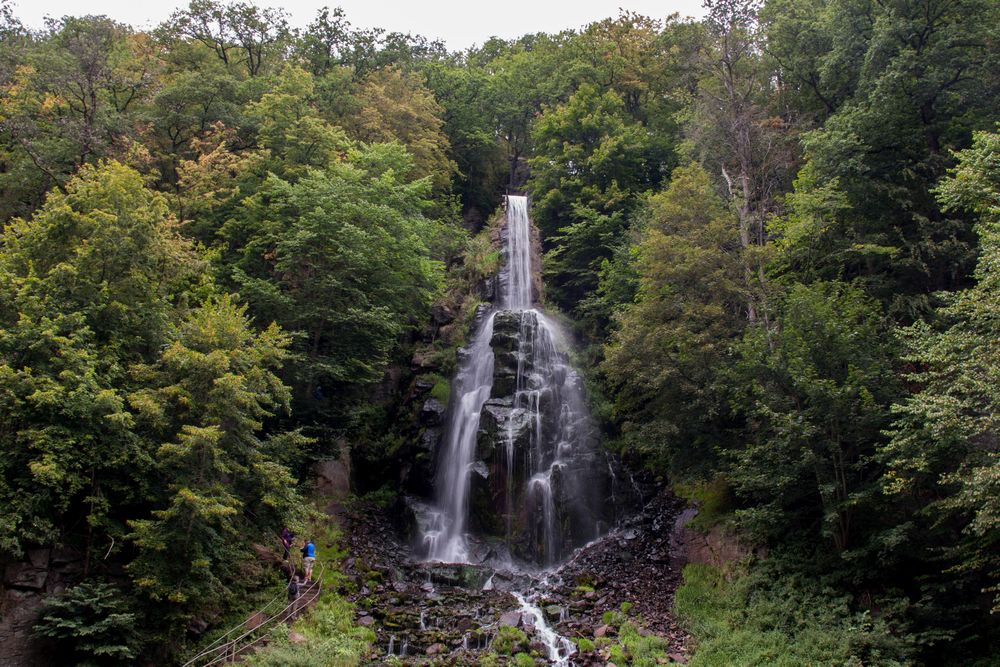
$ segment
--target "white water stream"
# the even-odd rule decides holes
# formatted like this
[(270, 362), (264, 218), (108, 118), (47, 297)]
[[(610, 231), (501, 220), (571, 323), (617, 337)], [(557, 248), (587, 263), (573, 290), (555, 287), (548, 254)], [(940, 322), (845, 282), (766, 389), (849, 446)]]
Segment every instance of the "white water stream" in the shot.
[(574, 644), (568, 639), (557, 634), (548, 624), (541, 609), (535, 605), (521, 593), (513, 592), (514, 597), (518, 600), (522, 616), (529, 616), (532, 620), (527, 623), (535, 628), (537, 638), (545, 645), (550, 665), (557, 667), (570, 667), (569, 657), (575, 649)]
[(531, 263), (532, 248), (531, 227), (528, 211), (528, 199), (523, 196), (509, 196), (507, 213), (508, 225), (508, 282), (506, 291), (502, 296), (503, 305), (507, 310), (523, 311), (533, 307), (533, 273)]
[(466, 363), (462, 365), (454, 381), (453, 397), (458, 397), (458, 408), (452, 410), (444, 447), (445, 457), (439, 471), (438, 491), (438, 505), (431, 515), (430, 524), (423, 537), (429, 559), (445, 562), (468, 562), (468, 554), (466, 529), (470, 476), (482, 406), (489, 397), (493, 379), (493, 354), (490, 344), (493, 332), (494, 313), (490, 313), (474, 335)]
[[(462, 357), (454, 381), (448, 420), (438, 466), (436, 506), (424, 522), (423, 541), (428, 560), (465, 563), (471, 559), (468, 529), (471, 477), (474, 472), (490, 482), (493, 493), (505, 497), (506, 507), (493, 508), (506, 525), (506, 545), (511, 552), (538, 565), (552, 565), (576, 547), (602, 532), (601, 508), (605, 501), (594, 475), (603, 475), (603, 458), (598, 453), (579, 375), (568, 362), (568, 345), (557, 324), (535, 306), (532, 230), (526, 196), (508, 196), (506, 222), (506, 265), (501, 275), (500, 306), (482, 319)], [(484, 408), (507, 436), (501, 446), (506, 456), (503, 463), (475, 459)], [(493, 347), (495, 331), (507, 341), (514, 332), (516, 327), (516, 348), (503, 350), (503, 365), (495, 369), (498, 357)], [(507, 396), (494, 393), (494, 370), (515, 381)], [(505, 486), (494, 477), (506, 473)]]

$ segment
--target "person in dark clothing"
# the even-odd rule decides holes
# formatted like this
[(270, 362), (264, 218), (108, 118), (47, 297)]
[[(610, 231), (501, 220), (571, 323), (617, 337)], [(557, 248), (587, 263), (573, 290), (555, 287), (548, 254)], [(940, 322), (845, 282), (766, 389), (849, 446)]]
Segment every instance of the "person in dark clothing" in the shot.
[(280, 537), (283, 548), (283, 560), (288, 560), (291, 546), (292, 546), (294, 535), (286, 526), (281, 532)]
[(298, 575), (294, 575), (289, 582), (287, 589), (288, 593), (288, 602), (286, 618), (292, 618), (296, 616), (298, 609), (297, 601), (300, 595), (300, 581)]

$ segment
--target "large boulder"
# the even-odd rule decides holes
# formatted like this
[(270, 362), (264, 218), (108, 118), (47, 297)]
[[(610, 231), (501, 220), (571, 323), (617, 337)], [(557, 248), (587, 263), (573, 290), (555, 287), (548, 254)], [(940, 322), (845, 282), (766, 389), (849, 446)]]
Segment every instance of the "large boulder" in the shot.
[(46, 597), (60, 594), (79, 580), (83, 567), (82, 556), (71, 548), (62, 547), (53, 549), (45, 548), (29, 549), (23, 561), (0, 561), (3, 585), (0, 589), (0, 666), (56, 664), (54, 656), (48, 654), (53, 649), (49, 642), (34, 635), (33, 628)]
[(495, 478), (491, 478), (491, 472), (487, 465), (481, 460), (473, 462), (469, 483), (469, 517), (470, 527), (478, 533), (491, 534), (497, 534), (502, 528), (502, 508), (494, 491), (494, 484)]
[(510, 611), (502, 614), (499, 620), (499, 626), (515, 627), (519, 627), (523, 625), (522, 613), (518, 611)]
[(525, 409), (512, 407), (510, 399), (488, 399), (481, 409), (479, 429), (477, 436), (477, 454), (479, 458), (492, 463), (500, 453), (505, 459), (508, 443), (513, 443), (515, 458), (530, 447), (532, 430), (534, 426), (532, 416)]
[(534, 417), (524, 408), (513, 408), (511, 398), (488, 399), (481, 410), (476, 446), (476, 459), (470, 485), (470, 515), (474, 529), (485, 534), (503, 537), (511, 530), (519, 529), (523, 517), (516, 511), (522, 504), (521, 499), (527, 479), (534, 427)]
[(456, 310), (452, 305), (445, 303), (439, 303), (432, 306), (431, 313), (433, 322), (439, 326), (447, 325), (454, 321), (456, 317)]
[(350, 495), (351, 487), (351, 464), (350, 449), (343, 441), (340, 445), (339, 457), (335, 459), (326, 459), (318, 461), (314, 464), (313, 469), (315, 480), (316, 494), (331, 501), (342, 502)]
[(439, 426), (443, 421), (446, 410), (445, 406), (435, 398), (431, 397), (426, 400), (421, 407), (419, 419), (421, 424), (427, 426)]
[(40, 591), (44, 589), (49, 572), (46, 568), (35, 567), (32, 563), (20, 562), (8, 564), (4, 570), (3, 583), (5, 587), (11, 588)]
[(428, 373), (440, 370), (442, 361), (440, 354), (437, 350), (432, 347), (425, 347), (415, 351), (410, 361), (411, 371), (415, 373)]
[(490, 277), (482, 281), (480, 288), (480, 295), (483, 300), (487, 302), (494, 302), (497, 298), (497, 279), (494, 277)]
[(8, 589), (3, 592), (3, 597), (0, 601), (4, 613), (0, 620), (0, 667), (14, 667), (22, 665), (39, 665), (52, 664), (51, 657), (45, 655), (46, 646), (33, 633), (33, 627), (37, 621), (45, 599), (45, 593), (20, 589)]

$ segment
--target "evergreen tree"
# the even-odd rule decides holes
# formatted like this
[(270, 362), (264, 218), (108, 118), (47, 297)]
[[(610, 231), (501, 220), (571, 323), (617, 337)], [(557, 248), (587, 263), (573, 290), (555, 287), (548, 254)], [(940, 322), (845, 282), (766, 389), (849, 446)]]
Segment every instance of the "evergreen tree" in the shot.
[(230, 296), (221, 296), (191, 311), (179, 327), (176, 337), (153, 364), (136, 365), (132, 372), (145, 386), (130, 393), (128, 400), (133, 416), (149, 437), (160, 439), (154, 452), (158, 478), (164, 480), (150, 517), (131, 520), (131, 539), (140, 551), (128, 570), (139, 589), (153, 600), (170, 602), (164, 616), (172, 618), (224, 602), (241, 576), (240, 563), (247, 559), (253, 542), (279, 525), (289, 525), (291, 512), (300, 506), (293, 477), (281, 462), (295, 459), (295, 450), (307, 442), (297, 434), (263, 433), (264, 420), (289, 407), (290, 392), (276, 374), (287, 356), (290, 337), (273, 324), (260, 333), (254, 330), (243, 306), (237, 305)]

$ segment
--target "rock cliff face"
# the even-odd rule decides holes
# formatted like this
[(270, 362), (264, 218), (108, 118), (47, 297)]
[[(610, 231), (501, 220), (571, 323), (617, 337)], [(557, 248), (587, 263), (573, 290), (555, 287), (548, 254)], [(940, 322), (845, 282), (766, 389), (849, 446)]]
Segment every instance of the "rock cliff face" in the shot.
[(79, 554), (67, 549), (39, 548), (28, 550), (23, 560), (3, 563), (3, 598), (0, 604), (0, 667), (10, 667), (39, 664), (47, 664), (46, 646), (32, 635), (32, 628), (46, 597), (64, 592), (69, 586), (79, 581), (84, 566)]

